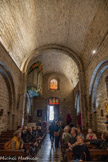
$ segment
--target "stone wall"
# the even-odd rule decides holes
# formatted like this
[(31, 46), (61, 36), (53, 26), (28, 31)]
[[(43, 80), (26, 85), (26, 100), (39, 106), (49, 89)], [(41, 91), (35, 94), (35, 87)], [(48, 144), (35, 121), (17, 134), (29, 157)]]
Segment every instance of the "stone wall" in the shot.
[[(42, 120), (46, 120), (47, 110), (48, 102), (48, 98), (55, 97), (59, 98), (60, 100), (59, 110), (61, 118), (65, 123), (66, 121), (66, 117), (68, 113), (71, 114), (72, 119), (74, 119), (74, 108), (73, 110), (74, 105), (73, 100), (73, 86), (71, 82), (63, 75), (56, 73), (52, 73), (44, 75), (43, 80), (43, 94), (42, 96), (37, 98), (35, 97), (33, 101), (33, 121), (36, 121), (41, 119)], [(60, 83), (59, 81), (59, 89), (54, 91), (49, 90), (48, 84), (50, 79), (55, 78), (55, 77), (59, 79)], [(43, 111), (42, 116), (42, 118), (38, 118), (37, 115), (37, 110), (41, 110)]]
[[(0, 117), (0, 132), (7, 129), (14, 129), (19, 125), (21, 124), (22, 114), (22, 101), (21, 103), (22, 96), (20, 95), (20, 99), (18, 99), (20, 94), (21, 94), (23, 90), (22, 86), (23, 76), (21, 72), (18, 68), (14, 62), (8, 54), (8, 53), (2, 45), (0, 43), (0, 63), (3, 64), (4, 67), (3, 68), (0, 64), (0, 109), (4, 109), (3, 116)], [(5, 67), (7, 69), (7, 73), (5, 69)], [(8, 126), (7, 128), (7, 124), (8, 122)], [(8, 119), (9, 117), (9, 121)]]
[(2, 108), (3, 110), (3, 114), (4, 115), (0, 116), (0, 131), (5, 130), (7, 130), (8, 126), (7, 124), (8, 124), (7, 120), (8, 118), (8, 114), (7, 113), (9, 110), (8, 111), (9, 107), (9, 95), (8, 91), (7, 86), (3, 77), (2, 76), (1, 74), (0, 77), (0, 112)]
[(96, 100), (96, 111), (97, 125), (97, 131), (107, 131), (106, 126), (104, 123), (106, 119), (106, 117), (107, 113), (106, 115), (105, 105), (106, 101), (108, 104), (107, 92), (105, 80), (106, 76), (108, 76), (108, 69), (102, 76), (100, 81), (99, 82), (97, 89)]
[[(93, 106), (90, 106), (90, 99), (89, 92), (90, 84), (92, 76), (93, 73), (95, 69), (100, 62), (104, 60), (108, 60), (108, 45), (107, 47), (108, 42), (108, 38), (106, 38), (106, 41), (103, 41), (103, 45), (100, 49), (93, 57), (89, 64), (85, 67), (85, 75), (86, 83), (86, 87), (85, 91), (86, 91), (85, 97), (87, 98), (87, 108), (88, 106), (87, 113), (87, 117), (88, 121), (85, 122), (88, 122), (88, 126), (93, 128), (94, 130), (101, 131), (106, 131), (106, 129), (103, 123), (104, 120), (105, 122), (105, 111), (103, 111), (103, 117), (100, 116), (101, 113), (100, 112), (103, 108), (104, 107), (106, 98), (105, 93), (105, 89), (102, 87), (105, 86), (105, 82), (103, 78), (103, 75), (100, 80), (102, 82), (99, 82), (99, 86), (97, 87), (97, 96), (99, 104), (99, 107), (97, 107), (97, 113), (94, 113), (93, 110)], [(98, 94), (102, 94), (102, 95), (101, 99), (98, 95)], [(87, 129), (89, 128), (87, 127), (86, 127)], [(108, 72), (106, 72), (107, 73), (108, 75)]]

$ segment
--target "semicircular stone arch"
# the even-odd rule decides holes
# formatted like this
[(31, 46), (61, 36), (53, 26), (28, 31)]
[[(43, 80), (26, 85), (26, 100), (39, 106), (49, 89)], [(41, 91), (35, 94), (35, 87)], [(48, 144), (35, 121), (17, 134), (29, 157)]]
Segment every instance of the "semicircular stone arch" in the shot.
[[(1, 86), (5, 87), (4, 89), (4, 93), (6, 96), (7, 97), (2, 96), (3, 98), (1, 99), (5, 100), (6, 98), (6, 101), (4, 105), (4, 109), (6, 105), (5, 116), (7, 116), (8, 120), (7, 123), (8, 121), (8, 125), (7, 129), (12, 129), (12, 124), (11, 122), (12, 118), (12, 114), (16, 113), (15, 112), (15, 101), (16, 103), (15, 96), (15, 91), (14, 82), (11, 74), (5, 65), (1, 62), (0, 63), (0, 75), (2, 80), (1, 85)], [(1, 91), (1, 95), (3, 94)]]
[(80, 59), (77, 55), (73, 50), (69, 48), (64, 46), (51, 44), (52, 45), (46, 45), (38, 48), (33, 51), (29, 56), (30, 57), (25, 58), (25, 59), (22, 64), (21, 69), (21, 71), (26, 72), (27, 72), (27, 70), (29, 63), (30, 62), (32, 58), (36, 58), (41, 52), (47, 50), (51, 50), (52, 49), (61, 51), (65, 54), (72, 58), (74, 60), (78, 67), (79, 71), (82, 71), (83, 69), (82, 63)]
[(107, 59), (105, 60), (100, 62), (96, 67), (92, 75), (89, 89), (89, 110), (90, 114), (88, 115), (92, 116), (92, 121), (90, 118), (90, 122), (89, 124), (92, 128), (93, 130), (100, 131), (106, 131), (105, 124), (104, 124), (106, 113), (105, 107), (106, 99), (108, 103), (107, 94), (106, 84), (105, 79), (107, 75), (108, 77), (108, 61)]
[(92, 75), (90, 84), (89, 89), (89, 107), (93, 109), (91, 110), (95, 110), (95, 104), (96, 94), (97, 88), (99, 81), (100, 80), (102, 75), (108, 68), (108, 60), (103, 60), (105, 61), (101, 61), (96, 67)]
[(97, 73), (101, 67), (103, 65), (108, 62), (108, 60), (104, 60), (100, 62), (96, 67), (92, 75), (89, 88), (89, 97), (91, 95), (92, 87), (93, 87), (93, 83), (95, 79)]
[(28, 58), (25, 58), (25, 59), (21, 67), (21, 70), (26, 74), (25, 77), (27, 77), (27, 73), (29, 66), (30, 61), (40, 55), (41, 52), (48, 50), (56, 50), (60, 51), (64, 54), (68, 55), (69, 57), (73, 59), (76, 64), (78, 68), (79, 74), (79, 78), (80, 94), (80, 105), (82, 113), (82, 118), (83, 120), (82, 125), (83, 129), (85, 126), (86, 116), (85, 111), (86, 107), (85, 100), (86, 100), (85, 95), (86, 91), (85, 93), (85, 84), (84, 71), (81, 59), (78, 56), (73, 50), (67, 47), (60, 45), (50, 44), (52, 45), (47, 45), (40, 47), (36, 49), (30, 54)]

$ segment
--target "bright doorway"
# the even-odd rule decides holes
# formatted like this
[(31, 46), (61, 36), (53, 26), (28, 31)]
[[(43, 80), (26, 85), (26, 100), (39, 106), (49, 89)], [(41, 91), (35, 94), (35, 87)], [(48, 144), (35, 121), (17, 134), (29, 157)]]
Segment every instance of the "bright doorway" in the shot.
[(54, 106), (49, 106), (49, 121), (53, 121), (54, 119)]

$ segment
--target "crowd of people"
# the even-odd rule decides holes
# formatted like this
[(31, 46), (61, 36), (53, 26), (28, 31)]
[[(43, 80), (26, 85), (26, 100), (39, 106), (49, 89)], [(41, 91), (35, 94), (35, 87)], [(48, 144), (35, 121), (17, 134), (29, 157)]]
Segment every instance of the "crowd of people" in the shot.
[[(90, 161), (91, 160), (90, 153), (88, 147), (88, 145), (93, 145), (91, 144), (98, 145), (96, 146), (100, 149), (108, 150), (108, 134), (106, 133), (102, 133), (101, 138), (102, 139), (98, 138), (97, 134), (93, 133), (92, 129), (88, 129), (88, 133), (84, 134), (84, 132), (78, 127), (74, 127), (73, 124), (67, 125), (64, 127), (59, 121), (55, 122), (53, 121), (49, 127), (50, 141), (51, 139), (51, 145), (54, 146), (53, 144), (55, 144), (55, 148), (59, 148), (60, 147), (65, 149), (65, 151), (72, 151), (73, 152), (73, 156), (72, 156), (74, 160), (86, 161)], [(38, 126), (35, 126), (31, 128), (26, 126), (25, 126), (22, 128), (19, 126), (17, 130), (14, 133), (12, 139), (8, 142), (7, 142), (5, 146), (5, 150), (18, 150), (22, 149), (26, 152), (27, 151), (24, 145), (24, 143), (29, 143), (30, 145), (29, 155), (32, 157), (34, 155), (39, 143), (40, 140), (41, 142), (42, 136), (42, 128), (41, 124), (38, 124)], [(98, 157), (99, 162), (100, 161), (108, 161), (108, 157), (104, 155), (102, 155)], [(67, 160), (67, 156), (66, 152), (64, 152), (64, 161), (66, 162)]]
[[(101, 138), (102, 139), (97, 139), (97, 137), (95, 133), (93, 133), (92, 129), (88, 129), (88, 133), (86, 135), (81, 132), (81, 129), (73, 126), (71, 127), (68, 125), (63, 128), (60, 123), (61, 122), (56, 122), (56, 125), (53, 121), (49, 127), (49, 132), (52, 145), (55, 141), (55, 148), (58, 148), (60, 145), (64, 147), (66, 151), (69, 150), (73, 152), (73, 159), (75, 160), (86, 161), (84, 160), (89, 161), (91, 160), (90, 153), (88, 147), (89, 144), (95, 144), (100, 149), (107, 149), (108, 151), (108, 134), (106, 133), (102, 133)], [(107, 161), (108, 159), (108, 157), (106, 156), (100, 156), (99, 155), (98, 160), (102, 160)], [(67, 160), (66, 154), (64, 152), (64, 161), (66, 162)]]
[(26, 152), (27, 151), (25, 147), (24, 148), (24, 143), (29, 143), (30, 145), (30, 151), (29, 149), (30, 156), (33, 156), (38, 146), (39, 141), (42, 139), (42, 132), (41, 127), (39, 124), (38, 126), (30, 127), (24, 126), (22, 129), (19, 125), (18, 127), (16, 131), (15, 131), (11, 140), (6, 143), (4, 147), (6, 151), (7, 150), (19, 150), (23, 149)]

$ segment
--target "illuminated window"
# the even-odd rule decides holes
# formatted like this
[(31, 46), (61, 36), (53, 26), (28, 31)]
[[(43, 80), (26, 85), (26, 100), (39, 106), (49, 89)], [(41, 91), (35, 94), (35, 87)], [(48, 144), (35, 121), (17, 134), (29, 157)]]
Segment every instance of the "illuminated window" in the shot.
[(56, 79), (52, 79), (50, 82), (50, 89), (53, 90), (57, 90), (58, 88), (58, 81)]
[(75, 102), (75, 108), (77, 112), (78, 115), (80, 111), (80, 97), (79, 90), (76, 95)]
[(54, 108), (55, 107), (51, 106), (49, 108), (49, 120), (54, 120)]
[(59, 99), (57, 98), (50, 98), (49, 101), (49, 105), (59, 105)]

